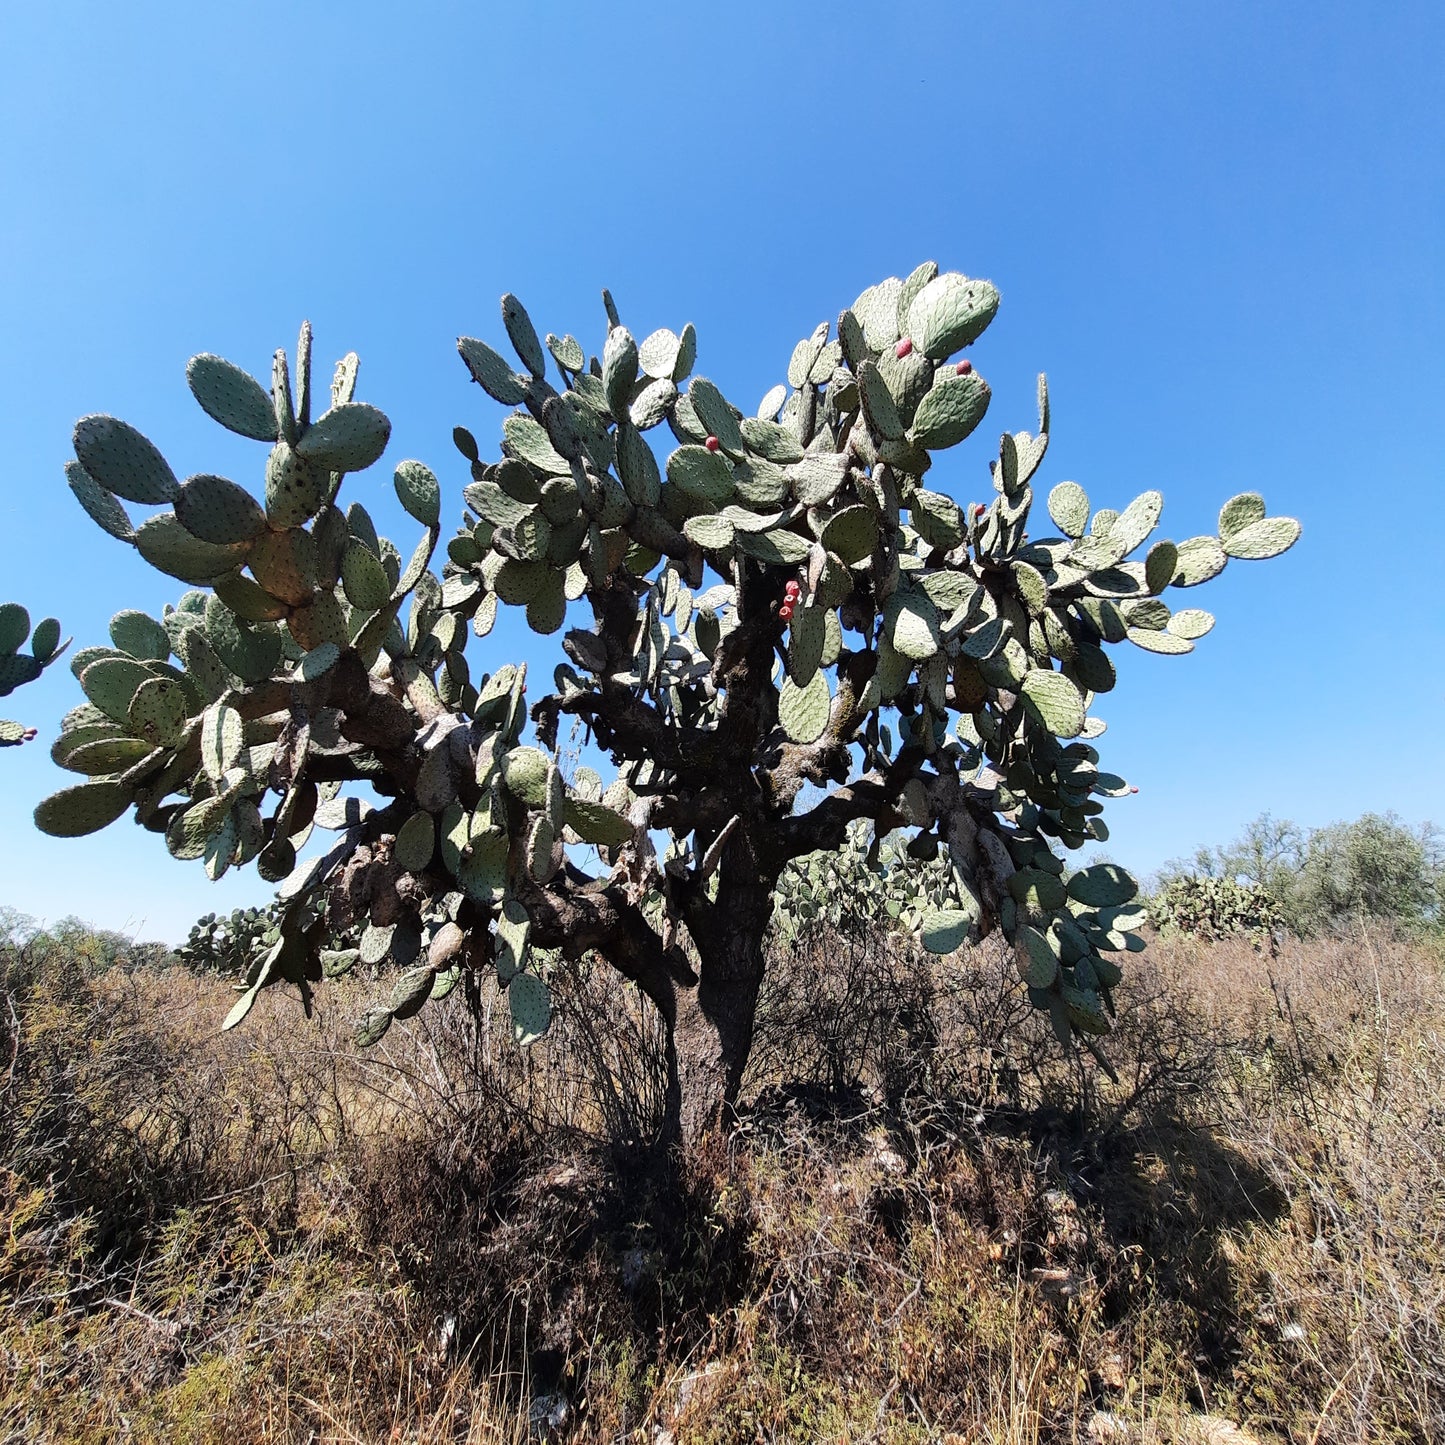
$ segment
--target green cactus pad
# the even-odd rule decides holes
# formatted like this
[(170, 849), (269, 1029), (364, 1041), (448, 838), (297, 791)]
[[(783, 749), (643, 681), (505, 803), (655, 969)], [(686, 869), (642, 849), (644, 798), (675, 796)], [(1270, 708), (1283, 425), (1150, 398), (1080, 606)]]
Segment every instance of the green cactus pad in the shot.
[(706, 513), (685, 519), (682, 530), (687, 538), (706, 550), (713, 551), (724, 551), (732, 547), (734, 540), (734, 529), (731, 523), (721, 516)]
[(222, 664), (245, 683), (257, 683), (272, 675), (280, 660), (282, 641), (277, 629), (264, 625), (255, 626), (242, 622), (216, 595), (207, 599), (205, 614), (206, 640)]
[(878, 437), (888, 440), (895, 440), (903, 436), (904, 428), (895, 403), (884, 378), (873, 361), (866, 361), (861, 364), (858, 374), (859, 393), (867, 420)]
[(1178, 587), (1194, 586), (1210, 580), (1224, 570), (1228, 558), (1214, 536), (1200, 536), (1189, 539), (1178, 545), (1177, 569), (1171, 584)]
[(1043, 989), (1051, 987), (1058, 975), (1059, 959), (1046, 937), (1032, 926), (1022, 925), (1019, 930), (1016, 942), (1016, 955), (1020, 977), (1028, 987)]
[(1242, 493), (1231, 498), (1223, 504), (1219, 514), (1218, 527), (1221, 540), (1225, 540), (1255, 523), (1263, 520), (1266, 515), (1266, 505), (1263, 497), (1256, 493)]
[(826, 674), (817, 671), (805, 686), (799, 686), (789, 678), (785, 678), (780, 689), (778, 703), (778, 720), (790, 739), (799, 744), (810, 744), (816, 742), (827, 728), (831, 706), (831, 695)]
[(1084, 699), (1076, 686), (1064, 674), (1036, 668), (1025, 675), (1021, 685), (1021, 695), (1028, 712), (1058, 738), (1076, 738), (1083, 730), (1085, 719)]
[(360, 1048), (369, 1048), (380, 1042), (390, 1027), (392, 1020), (392, 1014), (389, 1008), (384, 1005), (373, 1005), (367, 1009), (358, 1025), (354, 1038), (355, 1045)]
[(904, 330), (916, 346), (935, 362), (944, 360), (976, 339), (987, 327), (997, 312), (1000, 298), (997, 289), (987, 281), (968, 279), (957, 273), (946, 273), (927, 283), (911, 302)]
[(1279, 555), (1293, 546), (1301, 534), (1300, 524), (1294, 518), (1275, 517), (1258, 520), (1222, 538), (1222, 550), (1230, 557), (1245, 560), (1263, 560)]
[(638, 348), (638, 359), (643, 373), (649, 377), (660, 380), (671, 380), (677, 362), (681, 344), (679, 336), (669, 329), (661, 327), (644, 339)]
[(990, 387), (975, 371), (965, 375), (947, 378), (932, 387), (919, 403), (914, 414), (909, 436), (917, 445), (933, 450), (951, 447), (971, 434), (987, 412), (991, 397)]
[(67, 770), (95, 777), (121, 773), (147, 757), (153, 750), (149, 742), (129, 736), (104, 737), (68, 748), (57, 762)]
[(1138, 890), (1137, 882), (1128, 872), (1113, 864), (1096, 864), (1074, 874), (1068, 881), (1067, 892), (1070, 898), (1090, 908), (1108, 908), (1126, 904), (1136, 897)]
[(717, 505), (725, 503), (735, 491), (732, 470), (725, 457), (702, 446), (685, 445), (680, 447), (668, 458), (666, 469), (669, 482), (690, 497)]
[(836, 513), (825, 525), (820, 540), (827, 551), (834, 554), (850, 567), (856, 566), (869, 559), (880, 536), (879, 524), (873, 512), (866, 506), (850, 506)]
[(566, 371), (576, 373), (581, 372), (586, 365), (586, 355), (577, 339), (570, 335), (560, 338), (550, 334), (546, 337), (546, 346), (559, 366)]
[(798, 686), (806, 686), (817, 672), (822, 662), (826, 633), (823, 608), (817, 607), (802, 607), (795, 614), (788, 629), (788, 667), (791, 678)]
[(566, 619), (566, 591), (564, 574), (548, 566), (538, 588), (526, 605), (526, 614), (529, 627), (535, 633), (543, 636), (553, 634), (561, 628)]
[(1127, 629), (1127, 639), (1147, 651), (1163, 655), (1182, 655), (1193, 651), (1193, 642), (1171, 631), (1164, 631), (1140, 627), (1132, 626)]
[(30, 634), (31, 622), (28, 610), (18, 603), (11, 602), (0, 605), (0, 655), (16, 654), (25, 643)]
[(1201, 609), (1184, 609), (1172, 615), (1167, 624), (1168, 631), (1184, 639), (1195, 640), (1207, 634), (1216, 625), (1213, 615)]
[(217, 704), (208, 708), (204, 714), (201, 735), (201, 761), (207, 775), (214, 783), (219, 783), (230, 769), (239, 764), (244, 746), (244, 724), (238, 709), (226, 704)]
[[(35, 626), (31, 642), (31, 651), (36, 660), (43, 665), (49, 665), (61, 649), (61, 626), (57, 618), (47, 617)], [(65, 646), (69, 645), (68, 639)]]
[(1172, 541), (1162, 540), (1150, 547), (1145, 563), (1145, 585), (1150, 594), (1157, 595), (1171, 583), (1178, 569), (1178, 548)]
[(500, 901), (506, 888), (508, 844), (507, 834), (500, 828), (488, 827), (473, 834), (470, 841), (470, 852), (462, 861), (457, 876), (458, 883), (464, 892), (474, 900), (485, 905), (491, 905)]
[(1053, 521), (1066, 536), (1073, 539), (1083, 538), (1089, 519), (1089, 502), (1086, 492), (1076, 482), (1066, 481), (1054, 487), (1048, 496), (1048, 511)]
[(293, 609), (287, 620), (287, 630), (302, 650), (310, 651), (329, 641), (340, 649), (349, 646), (351, 639), (346, 614), (335, 594), (325, 590), (318, 590), (309, 606)]
[(385, 606), (390, 599), (391, 591), (390, 581), (382, 564), (362, 543), (351, 541), (343, 554), (341, 566), (341, 580), (346, 597), (352, 606), (364, 612), (374, 612)]
[(1162, 495), (1156, 491), (1147, 491), (1134, 499), (1112, 524), (1109, 530), (1109, 539), (1121, 558), (1127, 555), (1144, 542), (1157, 524), (1162, 511), (1163, 501)]
[(637, 377), (638, 357), (637, 343), (626, 327), (618, 326), (610, 330), (605, 343), (602, 359), (602, 384), (609, 408), (614, 416), (623, 416), (627, 414)]
[(519, 357), (535, 377), (542, 378), (545, 371), (545, 355), (533, 324), (523, 304), (515, 295), (508, 293), (501, 297), (501, 313), (508, 336)]
[(930, 547), (951, 551), (962, 541), (966, 526), (961, 510), (955, 502), (944, 494), (921, 488), (914, 492), (910, 505), (910, 514), (913, 526), (920, 536)]
[(311, 425), (295, 447), (297, 455), (327, 471), (346, 473), (364, 470), (380, 458), (390, 438), (391, 423), (384, 413), (370, 404), (350, 402), (333, 408)]
[(899, 654), (913, 662), (925, 661), (937, 653), (941, 644), (937, 611), (930, 599), (922, 592), (900, 590), (890, 597), (884, 608), (884, 635)]
[(317, 560), (314, 542), (310, 534), (300, 529), (291, 529), (283, 532), (267, 532), (255, 543), (247, 561), (256, 580), (266, 592), (294, 606), (309, 605), (317, 583)]
[(429, 528), (438, 527), (440, 520), (440, 488), (436, 477), (422, 462), (411, 460), (402, 462), (395, 470), (394, 483), (396, 493), (405, 510), (422, 525)]
[(176, 742), (187, 721), (188, 707), (184, 687), (170, 678), (151, 677), (138, 688), (128, 710), (128, 726), (133, 734), (154, 746), (169, 746)]
[(925, 949), (932, 955), (945, 956), (952, 954), (966, 942), (977, 921), (971, 913), (957, 909), (929, 910), (923, 915), (921, 929), (921, 940)]
[(271, 396), (251, 374), (218, 356), (203, 353), (192, 358), (186, 368), (187, 381), (193, 395), (204, 411), (222, 426), (239, 435), (263, 442), (275, 442), (278, 438), (275, 411)]
[(518, 375), (502, 356), (485, 343), (475, 338), (462, 337), (457, 340), (457, 348), (473, 379), (496, 401), (505, 406), (517, 406), (523, 403), (529, 390), (527, 381)]
[(122, 541), (133, 541), (134, 529), (127, 514), (114, 495), (92, 479), (79, 462), (68, 462), (65, 467), (67, 483), (84, 510), (104, 531)]
[(603, 803), (572, 796), (567, 799), (564, 809), (565, 824), (572, 829), (583, 842), (598, 846), (615, 847), (621, 846), (630, 840), (635, 829), (628, 819)]
[(786, 467), (784, 474), (798, 502), (805, 506), (822, 506), (831, 500), (842, 486), (847, 474), (847, 457), (834, 453), (816, 453), (807, 455), (801, 460)]
[(785, 465), (799, 461), (806, 455), (794, 435), (787, 429), (769, 420), (758, 418), (744, 418), (739, 425), (745, 445), (750, 452), (776, 464)]
[(266, 514), (250, 493), (235, 483), (219, 476), (199, 474), (187, 479), (178, 490), (174, 506), (176, 515), (188, 532), (202, 541), (224, 546), (252, 541), (266, 526)]
[(107, 716), (123, 725), (128, 725), (130, 704), (141, 686), (155, 676), (140, 662), (127, 658), (106, 657), (89, 664), (80, 675), (81, 686), (89, 700)]
[(529, 416), (514, 414), (504, 420), (503, 429), (506, 444), (515, 455), (546, 476), (565, 476), (569, 474), (569, 464), (554, 448), (545, 430)]
[(204, 541), (194, 536), (171, 511), (165, 511), (149, 518), (136, 532), (134, 542), (141, 555), (156, 569), (180, 580), (196, 586), (209, 585), (217, 578), (235, 569), (246, 561), (252, 544), (242, 543), (224, 546)]
[[(0, 719), (0, 746), (16, 746), (25, 741), (26, 727), (22, 723), (7, 719)], [(105, 769), (101, 771), (110, 771), (110, 769)], [(86, 771), (84, 768), (77, 771)]]
[(718, 388), (709, 380), (703, 377), (695, 377), (690, 383), (687, 394), (699, 419), (707, 430), (707, 434), (716, 437), (722, 450), (735, 458), (740, 458), (745, 448), (738, 419)]
[(544, 816), (539, 816), (533, 822), (528, 834), (526, 846), (526, 864), (528, 873), (540, 883), (548, 883), (554, 873), (556, 833), (552, 823)]
[(544, 1036), (550, 1025), (552, 1013), (550, 995), (545, 983), (534, 974), (523, 972), (513, 978), (507, 987), (507, 996), (513, 1022), (513, 1039), (519, 1046), (527, 1046)]
[(388, 998), (386, 1006), (393, 1019), (406, 1019), (418, 1013), (431, 996), (435, 978), (435, 973), (430, 964), (421, 964), (408, 969), (397, 977)]
[(179, 488), (172, 470), (154, 444), (127, 423), (106, 415), (93, 415), (81, 419), (75, 426), (73, 438), (77, 459), (91, 478), (112, 493), (126, 500), (145, 505), (170, 503)]
[(634, 399), (629, 409), (628, 416), (633, 426), (640, 431), (646, 431), (660, 424), (674, 407), (678, 399), (677, 385), (670, 380), (663, 379), (650, 382)]
[(131, 789), (114, 780), (83, 784), (64, 789), (43, 800), (34, 810), (34, 823), (40, 831), (54, 837), (79, 837), (98, 831), (117, 819), (127, 810), (132, 800)]
[(534, 747), (526, 746), (513, 749), (502, 758), (501, 767), (502, 776), (511, 794), (531, 807), (542, 807), (546, 802), (550, 761), (544, 752)]
[(436, 825), (432, 816), (423, 811), (417, 811), (398, 830), (393, 852), (398, 864), (409, 872), (420, 872), (429, 867), (436, 849)]

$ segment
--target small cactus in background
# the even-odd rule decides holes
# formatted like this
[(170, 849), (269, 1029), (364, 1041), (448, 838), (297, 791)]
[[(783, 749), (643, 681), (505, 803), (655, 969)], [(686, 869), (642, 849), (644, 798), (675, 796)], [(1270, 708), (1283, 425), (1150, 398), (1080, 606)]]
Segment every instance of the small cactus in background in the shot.
[(1283, 914), (1266, 888), (1258, 882), (1185, 874), (1169, 880), (1147, 903), (1149, 919), (1161, 932), (1182, 934), (1210, 941), (1243, 934), (1257, 941), (1269, 940), (1287, 927)]
[(234, 909), (229, 915), (205, 914), (193, 926), (186, 942), (175, 950), (176, 957), (193, 971), (238, 976), (244, 974), (267, 932), (279, 924), (279, 906), (273, 903), (265, 908)]
[[(0, 697), (7, 696), (18, 687), (38, 679), (44, 670), (69, 647), (71, 639), (60, 640), (61, 626), (55, 618), (45, 618), (31, 631), (30, 614), (18, 602), (0, 604)], [(38, 730), (17, 722), (0, 718), (0, 747), (16, 746), (35, 738)], [(28, 639), (30, 643), (30, 652), (21, 651)]]
[[(1273, 557), (1300, 534), (1252, 492), (1226, 502), (1216, 534), (1147, 544), (1163, 505), (1157, 491), (1097, 511), (1074, 481), (1047, 492), (1053, 536), (1028, 532), (1050, 429), (1049, 392), (1039, 377), (1037, 432), (1003, 433), (990, 469), (994, 500), (965, 513), (938, 478), (947, 454), (981, 425), (992, 393), (964, 351), (982, 336), (1000, 303), (994, 286), (928, 264), (872, 287), (795, 346), (785, 376), (750, 414), (697, 374), (697, 334), (662, 327), (636, 342), (606, 292), (603, 348), (590, 358), (572, 335), (540, 337), (519, 300), (504, 296), (501, 320), (518, 365), (477, 337), (457, 343), (469, 377), (507, 411), (494, 461), (464, 426), (452, 435), (469, 473), (459, 525), (443, 549), (439, 479), (417, 460), (393, 468), (395, 494), (423, 534), (409, 554), (378, 534), (364, 503), (339, 494), (386, 451), (390, 421), (356, 396), (356, 355), (340, 361), (325, 405), (313, 392), (311, 329), (273, 359), (270, 387), (218, 356), (195, 357), (186, 374), (199, 405), (225, 428), (267, 446), (259, 495), (210, 473), (178, 479), (153, 443), (115, 417), (90, 416), (76, 426), (68, 485), (96, 523), (191, 589), (160, 618), (118, 612), (109, 641), (72, 659), (85, 700), (66, 717), (54, 758), (87, 780), (40, 803), (36, 824), (56, 836), (86, 834), (130, 812), (178, 858), (200, 861), (213, 879), (248, 862), (279, 886), (279, 914), (226, 1024), (239, 1023), (261, 989), (286, 981), (302, 992), (352, 958), (397, 971), (392, 994), (363, 1021), (364, 1044), (484, 969), (505, 992), (519, 1042), (543, 1036), (551, 1014), (540, 950), (558, 950), (560, 966), (596, 950), (649, 996), (668, 1025), (673, 1134), (694, 1137), (722, 1120), (742, 1076), (775, 901), (861, 825), (876, 843), (899, 829), (939, 885), (907, 905), (924, 945), (942, 954), (1000, 928), (1012, 946), (1023, 985), (1066, 1045), (1106, 1031), (1118, 954), (1140, 948), (1135, 880), (1107, 863), (1065, 876), (1061, 852), (1104, 840), (1103, 802), (1130, 789), (1101, 766), (1094, 702), (1116, 683), (1110, 646), (1184, 655), (1214, 624), (1208, 613), (1164, 600), (1217, 575), (1231, 558)], [(467, 644), (487, 638), (504, 606), (561, 644), (551, 689), (527, 704), (525, 666), (474, 667)], [(556, 735), (563, 716), (580, 724), (617, 770), (609, 786), (587, 767), (564, 776)], [(297, 863), (316, 829), (334, 835), (332, 847)], [(327, 954), (327, 941), (352, 929), (357, 949)]]

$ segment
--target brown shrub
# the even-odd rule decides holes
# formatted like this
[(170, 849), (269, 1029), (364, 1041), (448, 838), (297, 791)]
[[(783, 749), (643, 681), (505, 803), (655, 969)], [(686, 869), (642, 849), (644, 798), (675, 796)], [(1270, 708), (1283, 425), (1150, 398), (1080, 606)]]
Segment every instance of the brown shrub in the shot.
[(877, 939), (832, 939), (774, 960), (740, 1130), (678, 1189), (645, 1168), (645, 1146), (659, 1118), (661, 1068), (655, 1019), (602, 969), (557, 978), (558, 1024), (546, 1043), (518, 1054), (503, 1016), (472, 1017), (458, 996), (356, 1055), (348, 1036), (374, 985), (342, 980), (309, 1024), (286, 999), (264, 998), (240, 1032), (217, 1035), (228, 990), (181, 973), (96, 971), (82, 953), (36, 961), (9, 949), (0, 1012), (0, 1304), (0, 1439), (520, 1440), (541, 1432), (608, 1441), (666, 1426), (677, 1440), (1075, 1440), (1090, 1421), (1176, 1439), (1199, 1410), (1232, 1417), (1261, 1437), (1318, 1441), (1427, 1440), (1444, 1432), (1445, 1120), (1437, 1098), (1445, 1045), (1439, 958), (1373, 931), (1262, 955), (1243, 943), (1155, 942), (1132, 966), (1108, 1052), (1119, 1082), (1063, 1056), (1021, 998), (1005, 951), (990, 946), (940, 963)]

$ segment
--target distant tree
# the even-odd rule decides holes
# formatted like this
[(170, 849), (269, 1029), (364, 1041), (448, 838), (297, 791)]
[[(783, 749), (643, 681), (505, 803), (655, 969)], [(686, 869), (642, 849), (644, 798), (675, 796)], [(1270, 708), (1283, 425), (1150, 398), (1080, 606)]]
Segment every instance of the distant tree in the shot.
[(1368, 814), (1350, 823), (1338, 823), (1310, 833), (1293, 890), (1296, 913), (1307, 926), (1318, 926), (1363, 915), (1413, 924), (1440, 917), (1445, 866), (1439, 832), (1431, 823), (1412, 830), (1394, 814)]
[[(948, 905), (920, 918), (921, 939), (938, 953), (1001, 928), (1026, 986), (1065, 1044), (1106, 1031), (1119, 953), (1139, 948), (1135, 881), (1110, 863), (1064, 875), (1059, 852), (1106, 839), (1101, 800), (1130, 790), (1100, 765), (1093, 700), (1116, 684), (1109, 644), (1184, 655), (1214, 622), (1163, 597), (1216, 576), (1231, 558), (1267, 559), (1293, 545), (1300, 527), (1248, 492), (1226, 502), (1215, 534), (1146, 545), (1161, 515), (1159, 492), (1097, 511), (1074, 481), (1048, 492), (1054, 534), (1029, 522), (1050, 428), (1049, 393), (1039, 378), (1038, 431), (1003, 434), (980, 502), (959, 502), (932, 469), (983, 420), (991, 390), (967, 356), (999, 306), (994, 286), (927, 265), (874, 286), (796, 345), (781, 382), (747, 415), (694, 370), (694, 328), (633, 338), (604, 292), (608, 326), (599, 357), (569, 336), (540, 338), (517, 298), (503, 297), (501, 321), (522, 369), (478, 338), (458, 342), (471, 378), (508, 411), (495, 461), (463, 427), (453, 434), (471, 477), (439, 577), (430, 569), (442, 532), (439, 482), (419, 461), (395, 468), (396, 494), (425, 534), (407, 562), (357, 500), (340, 510), (342, 479), (377, 462), (390, 439), (388, 418), (355, 398), (357, 357), (342, 359), (326, 405), (312, 384), (310, 328), (303, 328), (294, 369), (278, 350), (269, 389), (218, 356), (194, 357), (187, 373), (196, 400), (220, 424), (269, 446), (263, 499), (216, 475), (178, 480), (154, 445), (121, 420), (93, 415), (77, 424), (68, 482), (93, 520), (193, 590), (159, 620), (128, 610), (72, 663), (88, 700), (66, 718), (55, 759), (92, 779), (41, 803), (36, 823), (55, 835), (87, 834), (128, 812), (215, 877), (247, 861), (283, 887), (278, 937), (253, 963), (233, 1024), (262, 988), (287, 980), (302, 991), (344, 962), (322, 956), (339, 929), (359, 929), (358, 957), (402, 970), (389, 1000), (363, 1023), (363, 1043), (488, 969), (506, 992), (520, 1042), (546, 1031), (551, 999), (535, 950), (558, 950), (563, 966), (595, 951), (651, 999), (666, 1026), (669, 1137), (692, 1141), (724, 1119), (746, 1065), (778, 883), (793, 860), (842, 847), (859, 820), (875, 835), (916, 828), (948, 866)], [(564, 635), (551, 689), (527, 707), (525, 668), (472, 669), (464, 650), (510, 605), (540, 634), (562, 633), (575, 602), (588, 616)], [(563, 776), (556, 739), (561, 718), (578, 720), (618, 771), (610, 786), (586, 767)], [(332, 850), (296, 867), (313, 826), (337, 832)], [(163, 509), (134, 526), (124, 503)], [(648, 434), (674, 440), (660, 461)]]

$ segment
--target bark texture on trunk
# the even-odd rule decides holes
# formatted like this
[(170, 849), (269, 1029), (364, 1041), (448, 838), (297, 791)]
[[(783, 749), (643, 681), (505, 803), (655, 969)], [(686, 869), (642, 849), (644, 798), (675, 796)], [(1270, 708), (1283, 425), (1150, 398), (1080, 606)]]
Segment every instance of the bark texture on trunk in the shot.
[(772, 886), (748, 866), (735, 871), (725, 864), (716, 901), (694, 911), (689, 923), (700, 964), (696, 986), (678, 988), (670, 1040), (670, 1072), (674, 1075), (677, 1112), (673, 1126), (684, 1153), (694, 1150), (708, 1135), (728, 1126), (751, 1049), (758, 996), (765, 968), (764, 940), (772, 909)]

